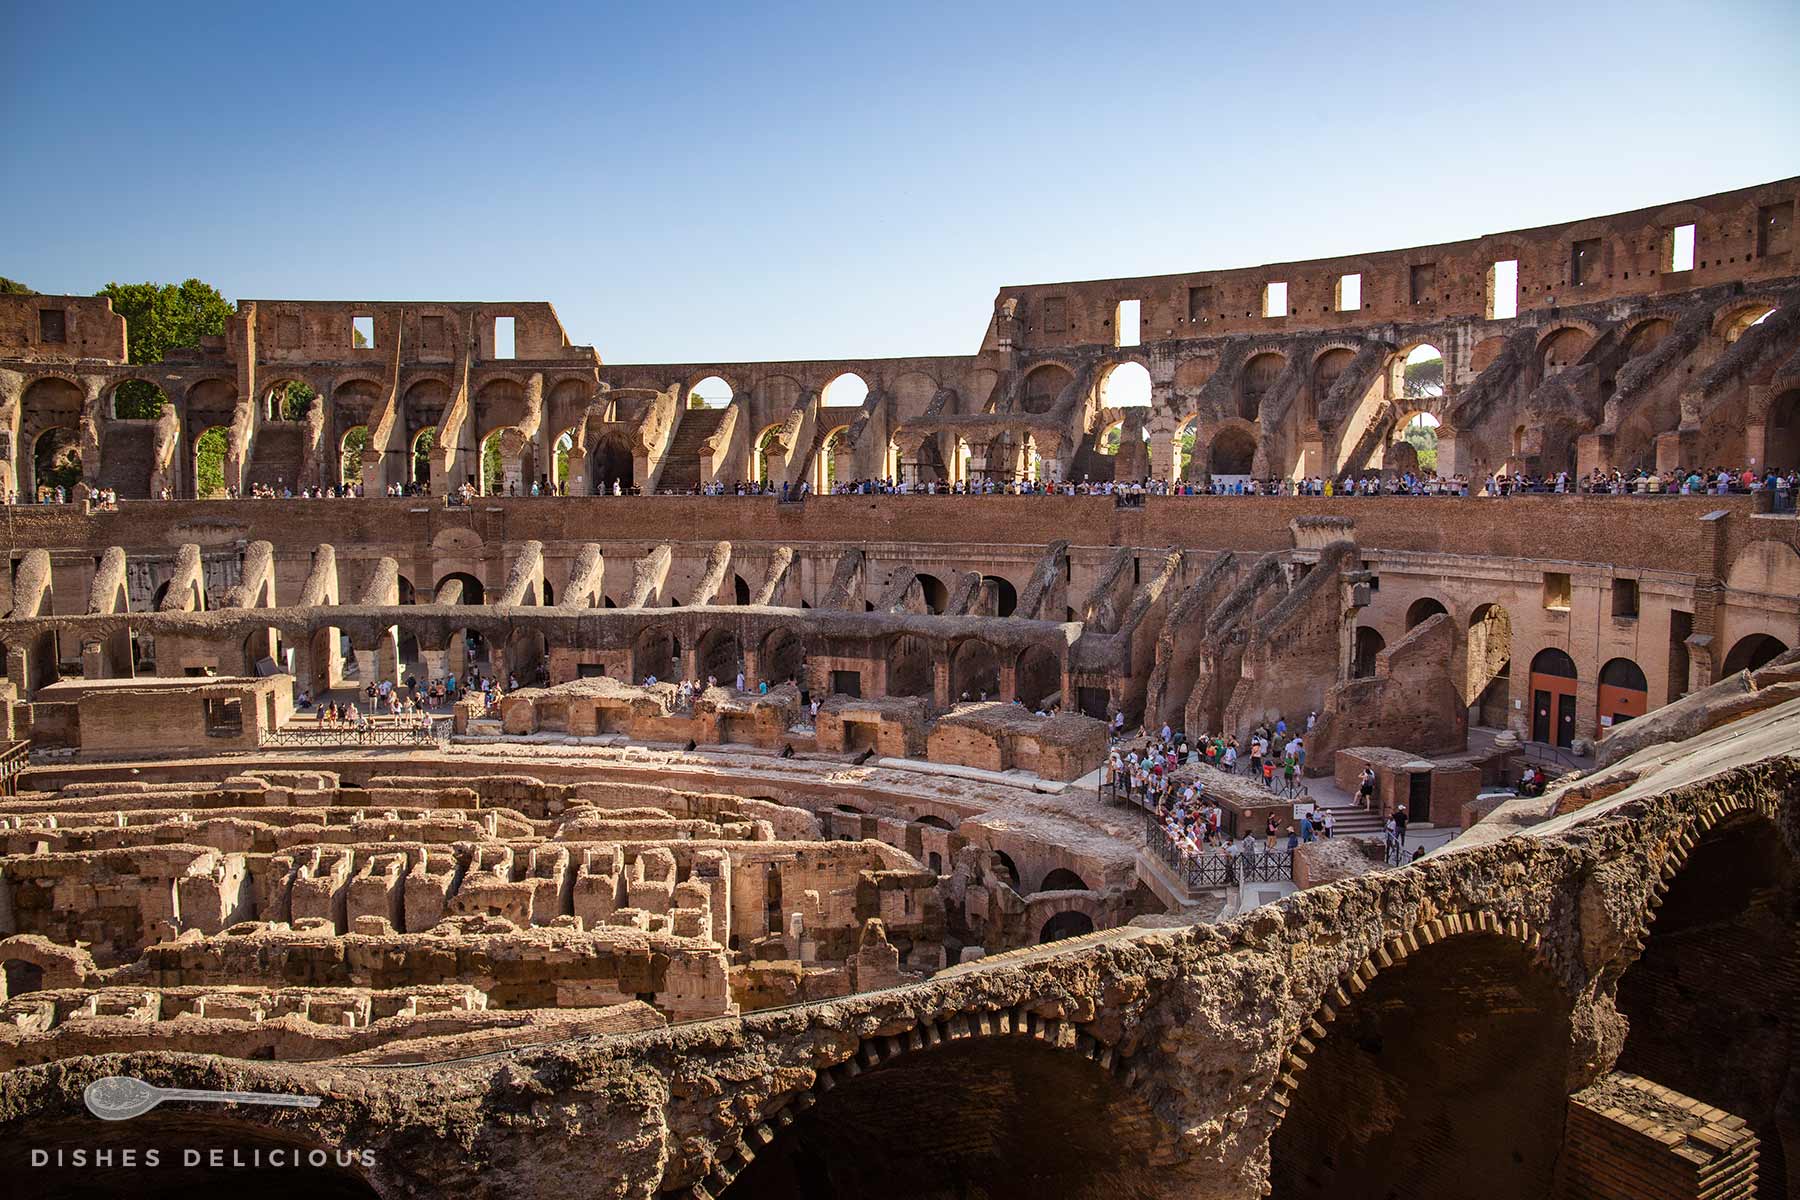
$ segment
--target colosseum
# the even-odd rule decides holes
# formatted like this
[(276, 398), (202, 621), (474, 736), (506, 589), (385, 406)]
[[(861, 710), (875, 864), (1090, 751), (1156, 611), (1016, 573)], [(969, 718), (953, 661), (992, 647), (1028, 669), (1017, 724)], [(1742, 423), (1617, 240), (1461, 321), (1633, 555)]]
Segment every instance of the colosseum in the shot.
[[(1795, 178), (1650, 209), (1412, 249), (1220, 271), (1001, 288), (975, 354), (903, 359), (617, 365), (570, 341), (550, 304), (240, 300), (223, 333), (138, 365), (107, 298), (0, 295), (0, 484), (11, 544), (0, 691), (0, 1106), (5, 1188), (40, 1198), (264, 1192), (277, 1197), (1183, 1198), (1800, 1199), (1800, 519), (1800, 276)], [(157, 416), (118, 416), (122, 387)]]

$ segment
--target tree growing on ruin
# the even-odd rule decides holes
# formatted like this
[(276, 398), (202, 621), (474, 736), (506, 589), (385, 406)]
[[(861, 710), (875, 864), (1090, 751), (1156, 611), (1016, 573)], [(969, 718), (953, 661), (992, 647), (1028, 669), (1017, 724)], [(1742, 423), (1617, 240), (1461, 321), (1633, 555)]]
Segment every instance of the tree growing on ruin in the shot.
[(15, 280), (0, 275), (0, 294), (27, 295), (36, 295), (35, 290)]
[(196, 443), (196, 496), (200, 498), (210, 498), (223, 496), (225, 488), (224, 465), (228, 442), (226, 430), (216, 425), (202, 433)]
[[(147, 282), (136, 284), (109, 283), (96, 294), (111, 299), (113, 310), (126, 318), (128, 361), (134, 364), (157, 363), (172, 348), (197, 344), (201, 337), (223, 335), (226, 320), (236, 309), (214, 286), (191, 278), (178, 285)], [(115, 415), (121, 418), (149, 419), (159, 416), (165, 399), (155, 385), (135, 380), (121, 384), (115, 395)]]

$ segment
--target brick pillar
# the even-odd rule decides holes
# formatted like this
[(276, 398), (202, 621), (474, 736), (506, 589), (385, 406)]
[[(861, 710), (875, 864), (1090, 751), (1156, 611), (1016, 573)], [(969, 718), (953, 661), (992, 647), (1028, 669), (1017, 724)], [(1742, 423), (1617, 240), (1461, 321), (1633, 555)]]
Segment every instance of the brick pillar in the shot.
[(1742, 1119), (1636, 1076), (1617, 1071), (1569, 1098), (1564, 1143), (1551, 1193), (1554, 1200), (1742, 1200), (1752, 1200), (1757, 1191), (1758, 1141)]

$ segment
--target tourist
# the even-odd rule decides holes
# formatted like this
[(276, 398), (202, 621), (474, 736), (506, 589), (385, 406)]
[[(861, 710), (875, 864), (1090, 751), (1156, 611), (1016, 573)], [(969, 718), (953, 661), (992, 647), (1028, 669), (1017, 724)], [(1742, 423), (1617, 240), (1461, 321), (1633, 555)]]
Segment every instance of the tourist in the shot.
[(1396, 836), (1400, 845), (1404, 847), (1406, 841), (1408, 818), (1407, 810), (1405, 804), (1395, 804), (1392, 820)]

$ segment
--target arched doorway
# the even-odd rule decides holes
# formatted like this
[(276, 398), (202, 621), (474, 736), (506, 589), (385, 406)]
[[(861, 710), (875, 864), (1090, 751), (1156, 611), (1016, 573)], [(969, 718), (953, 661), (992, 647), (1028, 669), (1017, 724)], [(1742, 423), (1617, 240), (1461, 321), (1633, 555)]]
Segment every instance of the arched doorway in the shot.
[(952, 696), (955, 701), (971, 701), (996, 698), (999, 692), (999, 664), (993, 648), (986, 642), (971, 637), (958, 645), (952, 658), (951, 671)]
[(701, 638), (699, 645), (700, 656), (699, 673), (702, 679), (711, 677), (726, 686), (731, 686), (744, 666), (743, 654), (739, 640), (731, 630), (715, 629)]
[(1215, 437), (1209, 450), (1209, 468), (1213, 476), (1241, 477), (1250, 475), (1253, 469), (1256, 447), (1255, 438), (1248, 432), (1238, 427), (1231, 427), (1220, 431)]
[(1494, 934), (1476, 933), (1438, 941), (1380, 971), (1330, 1025), (1297, 1080), (1290, 1103), (1271, 1142), (1270, 1181), (1274, 1200), (1324, 1200), (1328, 1197), (1455, 1197), (1459, 1200), (1513, 1200), (1550, 1195), (1554, 1163), (1563, 1142), (1571, 1008), (1557, 981), (1520, 941)]
[(731, 403), (734, 393), (730, 384), (720, 376), (712, 375), (701, 380), (690, 389), (688, 396), (688, 407), (715, 409), (723, 409)]
[(1152, 384), (1149, 372), (1143, 364), (1128, 360), (1110, 367), (1103, 378), (1100, 387), (1100, 404), (1106, 408), (1146, 407), (1151, 404)]
[(1598, 725), (1603, 730), (1615, 727), (1647, 711), (1647, 681), (1641, 668), (1632, 659), (1620, 657), (1607, 661), (1600, 671), (1598, 693)]
[(854, 373), (845, 373), (839, 375), (826, 384), (821, 393), (821, 406), (826, 407), (861, 407), (865, 402), (870, 388), (862, 377)]
[(1782, 394), (1771, 404), (1766, 429), (1764, 463), (1766, 467), (1784, 471), (1800, 466), (1800, 388)]
[(1406, 627), (1409, 631), (1434, 616), (1448, 613), (1442, 602), (1433, 597), (1421, 597), (1413, 602), (1409, 607), (1406, 614)]
[(33, 474), (30, 486), (38, 499), (53, 498), (55, 489), (62, 489), (63, 500), (73, 499), (74, 486), (82, 480), (83, 468), (79, 437), (72, 427), (53, 427), (42, 432), (33, 444)]
[(0, 999), (8, 999), (43, 989), (44, 970), (41, 965), (21, 959), (6, 959), (2, 965), (4, 974), (4, 993), (0, 995)]
[(1062, 686), (1061, 670), (1055, 655), (1041, 645), (1024, 649), (1017, 661), (1015, 671), (1015, 695), (1027, 708), (1038, 709), (1060, 701)]
[(652, 676), (660, 681), (672, 681), (681, 678), (680, 652), (679, 644), (670, 630), (654, 626), (641, 631), (633, 640), (631, 658), (631, 683), (642, 683)]
[(367, 425), (356, 425), (345, 431), (339, 445), (340, 483), (346, 487), (354, 487), (362, 482), (363, 464), (363, 452), (367, 448), (369, 433)]
[(915, 635), (901, 635), (894, 640), (889, 650), (886, 694), (892, 696), (916, 696), (929, 698), (934, 695), (935, 665), (931, 642)]
[(1770, 635), (1758, 633), (1741, 638), (1726, 655), (1721, 672), (1721, 678), (1746, 670), (1756, 671), (1787, 651), (1788, 647), (1778, 639)]
[(1095, 927), (1092, 919), (1087, 913), (1076, 910), (1068, 910), (1051, 916), (1040, 929), (1039, 944), (1045, 944), (1094, 932)]
[(1374, 628), (1367, 626), (1358, 626), (1355, 630), (1351, 671), (1351, 678), (1372, 678), (1375, 674), (1378, 655), (1386, 649), (1385, 638)]
[(1566, 652), (1557, 648), (1545, 648), (1532, 659), (1530, 670), (1530, 684), (1532, 695), (1532, 723), (1530, 740), (1566, 748), (1572, 745), (1576, 729), (1576, 702), (1578, 679), (1575, 663)]
[(1471, 615), (1468, 634), (1466, 695), (1472, 707), (1471, 719), (1474, 724), (1503, 729), (1508, 722), (1510, 698), (1511, 625), (1509, 612), (1497, 602), (1479, 605)]
[(1047, 873), (1038, 890), (1043, 892), (1062, 891), (1083, 891), (1090, 890), (1085, 881), (1073, 870), (1066, 868), (1056, 868)]
[(433, 591), (434, 603), (445, 603), (451, 594), (446, 592), (446, 585), (453, 582), (460, 585), (460, 593), (453, 603), (478, 606), (484, 604), (484, 588), (479, 578), (466, 572), (452, 572), (440, 577)]
[(634, 462), (630, 447), (620, 434), (609, 434), (601, 439), (592, 450), (590, 475), (592, 491), (595, 495), (630, 494), (634, 487)]
[(1800, 1037), (1800, 897), (1795, 860), (1779, 829), (1756, 812), (1740, 811), (1726, 816), (1703, 834), (1673, 879), (1648, 931), (1643, 953), (1619, 979), (1615, 1003), (1630, 1025), (1618, 1067), (1744, 1118), (1760, 1139), (1759, 1197), (1800, 1197), (1800, 1113), (1793, 1108), (1796, 1042)]
[(225, 496), (226, 486), (224, 470), (229, 441), (229, 430), (223, 426), (214, 426), (204, 430), (195, 440), (193, 450), (193, 496), (199, 499), (221, 498)]
[[(860, 1200), (916, 1200), (921, 1197), (983, 1197), (989, 1200), (1131, 1197), (1161, 1194), (1152, 1148), (1171, 1136), (1154, 1112), (1114, 1074), (1075, 1050), (1054, 1048), (1035, 1038), (1017, 1035), (956, 1040), (905, 1053), (814, 1093), (819, 1099), (795, 1116), (721, 1194), (731, 1200), (769, 1200), (799, 1197), (856, 1197)], [(930, 1130), (929, 1152), (922, 1152), (921, 1130)]]
[(981, 598), (981, 610), (996, 617), (1010, 617), (1017, 609), (1017, 592), (1011, 582), (1001, 577), (986, 574), (982, 577)]
[(793, 680), (801, 689), (807, 689), (805, 644), (797, 634), (785, 629), (775, 629), (765, 638), (760, 659), (761, 677), (773, 687)]

